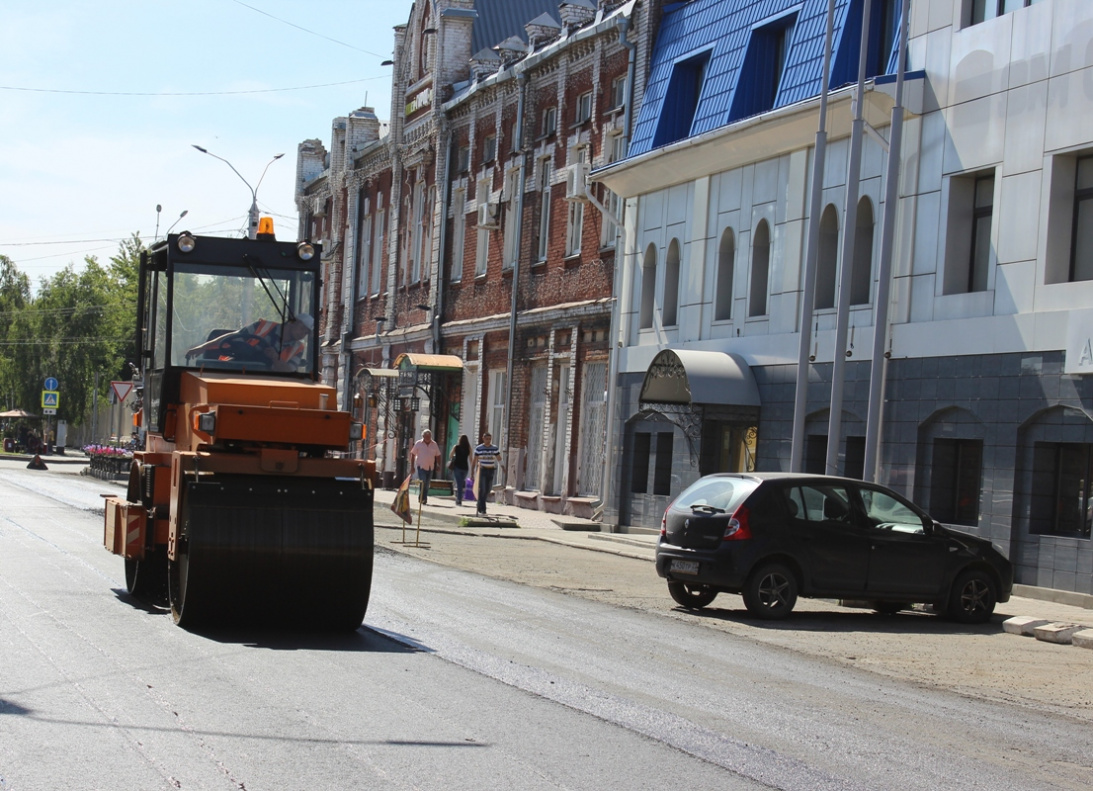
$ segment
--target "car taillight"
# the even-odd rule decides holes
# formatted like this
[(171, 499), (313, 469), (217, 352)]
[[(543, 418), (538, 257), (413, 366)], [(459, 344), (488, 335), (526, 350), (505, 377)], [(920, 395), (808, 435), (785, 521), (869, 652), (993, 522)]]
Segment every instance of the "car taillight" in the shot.
[(726, 527), (723, 537), (724, 541), (740, 540), (751, 539), (751, 535), (749, 523), (749, 513), (746, 507), (740, 506), (730, 519)]
[(667, 508), (662, 517), (660, 533), (660, 535), (663, 539), (666, 535), (666, 522), (668, 510)]

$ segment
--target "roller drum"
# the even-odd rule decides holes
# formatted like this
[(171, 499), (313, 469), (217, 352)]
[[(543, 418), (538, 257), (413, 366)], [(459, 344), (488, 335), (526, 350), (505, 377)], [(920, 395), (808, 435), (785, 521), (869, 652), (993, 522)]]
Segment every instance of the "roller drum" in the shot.
[(188, 482), (184, 487), (180, 519), (181, 541), (170, 571), (171, 605), (175, 621), (187, 628), (222, 624), (353, 630), (361, 625), (366, 611), (371, 583), (374, 541), (371, 490), (355, 480), (219, 475)]

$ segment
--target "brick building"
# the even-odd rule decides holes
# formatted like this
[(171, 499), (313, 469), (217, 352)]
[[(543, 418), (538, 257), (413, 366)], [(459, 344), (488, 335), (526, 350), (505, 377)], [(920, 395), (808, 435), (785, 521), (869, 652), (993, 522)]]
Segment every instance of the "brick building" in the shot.
[(504, 468), (497, 495), (529, 507), (589, 514), (602, 495), (606, 434), (606, 398), (613, 308), (617, 199), (601, 187), (587, 187), (588, 170), (624, 157), (660, 4), (587, 0), (440, 0), (415, 4), (406, 25), (396, 28), (391, 121), (387, 135), (369, 107), (334, 121), (329, 152), (316, 139), (300, 144), (298, 193), (302, 235), (324, 239), (323, 379), (337, 384), (344, 407), (361, 410), (371, 438), (357, 452), (375, 457), (388, 485), (406, 475), (405, 458), (413, 438), (428, 426), (446, 451), (464, 433), (475, 443), (487, 429), (502, 448)]

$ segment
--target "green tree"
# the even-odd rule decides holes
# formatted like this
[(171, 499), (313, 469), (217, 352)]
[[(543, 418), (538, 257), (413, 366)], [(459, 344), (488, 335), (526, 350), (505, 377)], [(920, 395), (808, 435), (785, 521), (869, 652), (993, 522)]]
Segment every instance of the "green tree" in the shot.
[[(21, 292), (24, 307), (1, 314), (10, 318), (6, 325), (0, 317), (0, 331), (6, 331), (6, 347), (10, 373), (7, 380), (0, 378), (0, 387), (9, 382), (15, 399), (24, 408), (33, 409), (39, 405), (43, 381), (52, 375), (60, 382), (60, 401), (56, 417), (81, 426), (91, 414), (98, 374), (98, 398), (108, 397), (110, 381), (128, 373), (127, 361), (135, 359), (136, 296), (140, 255), (143, 247), (137, 234), (119, 244), (118, 252), (105, 267), (93, 256), (86, 257), (81, 271), (71, 265), (41, 282), (37, 294), (29, 296), (29, 283), (0, 267), (0, 312), (10, 289), (14, 303)], [(6, 289), (9, 278), (13, 285)]]
[(0, 402), (4, 409), (19, 407), (28, 409), (33, 405), (28, 403), (17, 403), (18, 381), (19, 373), (16, 367), (14, 345), (18, 342), (12, 328), (31, 300), (29, 277), (18, 270), (12, 261), (4, 255), (0, 255)]

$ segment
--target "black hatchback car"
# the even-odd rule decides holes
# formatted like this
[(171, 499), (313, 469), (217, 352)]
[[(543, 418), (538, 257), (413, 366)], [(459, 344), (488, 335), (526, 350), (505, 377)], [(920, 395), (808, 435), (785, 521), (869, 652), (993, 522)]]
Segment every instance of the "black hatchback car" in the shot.
[(791, 614), (798, 596), (864, 600), (880, 611), (892, 612), (923, 602), (963, 623), (984, 623), (992, 614), (996, 603), (1009, 600), (1013, 578), (1011, 563), (987, 541), (944, 527), (912, 503), (883, 486), (845, 478), (784, 473), (747, 473), (706, 475), (685, 490), (666, 510), (656, 551), (656, 570), (666, 580), (673, 600), (687, 608), (708, 606), (720, 592), (741, 594), (748, 612), (762, 619), (781, 619)]

